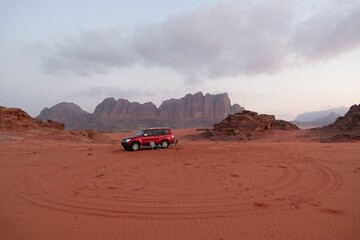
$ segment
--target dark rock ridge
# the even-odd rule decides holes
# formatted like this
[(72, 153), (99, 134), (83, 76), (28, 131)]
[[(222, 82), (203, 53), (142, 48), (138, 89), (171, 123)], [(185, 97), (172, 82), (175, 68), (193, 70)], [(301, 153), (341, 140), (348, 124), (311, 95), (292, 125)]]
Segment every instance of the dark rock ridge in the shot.
[(67, 120), (69, 118), (75, 115), (85, 115), (88, 113), (83, 110), (77, 105), (73, 103), (63, 102), (54, 106), (49, 109), (50, 108), (45, 108), (41, 111), (40, 116), (44, 116), (45, 115), (50, 119), (55, 119), (55, 117), (58, 121), (63, 122)]
[(359, 131), (360, 129), (360, 103), (359, 105), (355, 105), (351, 106), (349, 110), (345, 115), (345, 116), (337, 118), (337, 120), (332, 124), (328, 126), (323, 127), (323, 129), (326, 129), (334, 131)]
[(87, 129), (108, 130), (112, 130), (106, 126), (99, 121), (93, 114), (88, 113), (80, 108), (79, 106), (73, 103), (66, 102), (62, 102), (50, 108), (44, 108), (36, 118), (44, 121), (49, 120), (53, 120), (59, 122), (64, 123), (67, 129)]
[(281, 120), (276, 120), (274, 115), (259, 114), (255, 112), (244, 110), (244, 111), (230, 115), (219, 123), (213, 125), (213, 129), (205, 132), (204, 135), (205, 137), (216, 140), (249, 140), (261, 137), (266, 133), (272, 130), (298, 130), (298, 127), (292, 123)]
[(319, 136), (321, 141), (330, 142), (334, 141), (336, 142), (351, 141), (355, 140), (356, 141), (360, 140), (360, 104), (351, 106), (348, 112), (343, 117), (339, 117), (334, 123), (317, 129), (313, 129), (314, 133)]
[(238, 104), (231, 105), (231, 101), (226, 93), (214, 95), (208, 94), (204, 95), (200, 92), (195, 94), (188, 94), (182, 98), (166, 100), (157, 108), (155, 104), (148, 102), (143, 104), (136, 102), (130, 102), (126, 99), (121, 99), (107, 98), (97, 105), (93, 114), (87, 113), (73, 103), (61, 103), (49, 108), (45, 108), (38, 117), (40, 119), (51, 119), (65, 123), (67, 128), (72, 129), (93, 129), (107, 131), (117, 131), (141, 128), (142, 127), (163, 126), (167, 126), (175, 128), (190, 127), (210, 127), (212, 124), (221, 120), (230, 114), (240, 112), (244, 109)]

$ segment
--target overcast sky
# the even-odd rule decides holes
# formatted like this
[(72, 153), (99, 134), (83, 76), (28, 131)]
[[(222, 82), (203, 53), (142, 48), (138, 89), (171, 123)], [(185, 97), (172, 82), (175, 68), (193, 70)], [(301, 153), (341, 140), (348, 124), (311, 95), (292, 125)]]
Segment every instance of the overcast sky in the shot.
[(43, 108), (52, 106), (60, 102), (74, 102), (89, 113), (106, 97), (123, 98), (143, 103), (150, 100), (158, 106), (168, 98), (182, 98), (186, 94), (200, 91), (213, 94), (227, 92), (233, 103), (238, 103), (246, 108), (260, 113), (275, 114), (277, 118), (292, 120), (300, 113), (360, 103), (360, 0), (257, 0), (249, 1), (191, 0), (177, 1), (155, 0), (150, 1), (130, 0), (79, 0), (75, 1), (63, 0), (0, 0), (0, 105), (21, 108), (33, 116), (38, 115)]

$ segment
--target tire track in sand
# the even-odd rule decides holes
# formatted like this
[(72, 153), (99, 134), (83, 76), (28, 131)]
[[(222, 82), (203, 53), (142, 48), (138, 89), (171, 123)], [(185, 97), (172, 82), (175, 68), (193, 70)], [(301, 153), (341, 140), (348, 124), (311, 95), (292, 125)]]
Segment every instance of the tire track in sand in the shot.
[[(277, 162), (272, 165), (263, 166), (263, 168), (269, 168), (277, 173), (274, 178), (265, 183), (251, 189), (244, 188), (224, 190), (212, 189), (210, 185), (201, 192), (196, 192), (189, 188), (189, 179), (184, 179), (183, 184), (178, 186), (178, 191), (155, 189), (147, 189), (143, 187), (129, 188), (126, 181), (116, 184), (111, 181), (103, 181), (108, 177), (95, 171), (100, 165), (90, 165), (72, 169), (62, 169), (55, 174), (27, 182), (18, 190), (18, 196), (27, 201), (41, 207), (67, 212), (110, 217), (123, 217), (153, 219), (187, 219), (237, 216), (243, 214), (267, 214), (269, 209), (279, 208), (284, 209), (284, 203), (276, 193), (286, 194), (287, 189), (295, 188), (300, 183), (304, 184), (302, 180), (310, 174), (319, 173), (321, 177), (315, 188), (313, 183), (306, 185), (307, 190), (298, 193), (302, 198), (290, 197), (290, 209), (299, 208), (301, 204), (309, 201), (308, 199), (325, 196), (334, 192), (342, 186), (342, 176), (331, 168), (315, 163), (308, 164), (313, 169), (310, 173), (302, 171), (296, 164)], [(109, 161), (104, 164), (108, 167), (118, 163), (118, 161)], [(264, 192), (271, 192), (271, 196), (263, 198)], [(54, 184), (57, 189), (50, 189)], [(94, 177), (94, 173), (99, 174)]]

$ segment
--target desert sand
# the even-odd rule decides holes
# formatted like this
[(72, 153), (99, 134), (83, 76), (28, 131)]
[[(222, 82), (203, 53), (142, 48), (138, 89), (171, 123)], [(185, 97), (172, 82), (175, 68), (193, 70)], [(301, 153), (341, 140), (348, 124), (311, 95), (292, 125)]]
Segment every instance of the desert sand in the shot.
[(164, 150), (141, 150), (136, 152), (124, 151), (118, 142), (120, 138), (131, 133), (108, 134), (116, 143), (90, 143), (56, 139), (44, 136), (40, 138), (0, 137), (0, 239), (53, 239), (155, 239), (212, 239), (216, 240), (243, 239), (360, 239), (360, 143), (325, 143), (313, 142), (297, 138), (295, 133), (275, 133), (270, 137), (259, 141), (241, 142), (209, 141), (205, 139), (192, 140), (183, 136), (197, 132), (192, 129), (175, 130), (176, 136), (180, 139), (179, 144)]

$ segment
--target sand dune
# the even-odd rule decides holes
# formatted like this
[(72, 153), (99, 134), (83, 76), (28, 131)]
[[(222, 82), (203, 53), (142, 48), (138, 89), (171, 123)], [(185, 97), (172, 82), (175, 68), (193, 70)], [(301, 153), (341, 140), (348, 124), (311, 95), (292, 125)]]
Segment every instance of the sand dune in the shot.
[[(118, 144), (81, 143), (61, 140), (13, 139), (0, 142), (0, 195), (0, 239), (217, 239), (360, 239), (360, 143), (325, 143), (301, 142), (292, 134), (283, 135), (274, 133), (273, 139), (243, 143), (239, 142), (218, 142), (203, 140), (192, 141), (182, 137), (195, 131), (191, 129), (175, 131), (181, 143), (166, 150), (142, 150), (135, 152), (124, 151)], [(128, 133), (108, 135), (117, 140)]]

